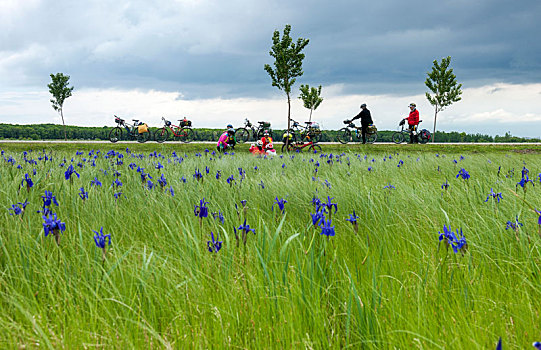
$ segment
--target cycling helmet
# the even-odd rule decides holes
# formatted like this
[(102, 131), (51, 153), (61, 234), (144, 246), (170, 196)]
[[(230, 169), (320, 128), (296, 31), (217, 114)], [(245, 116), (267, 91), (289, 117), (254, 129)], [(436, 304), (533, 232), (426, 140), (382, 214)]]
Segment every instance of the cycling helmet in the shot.
[(264, 130), (264, 134), (263, 132), (264, 136), (269, 136), (269, 131), (268, 130)]
[(360, 108), (364, 108), (362, 107), (366, 108), (367, 107), (366, 103), (362, 103), (364, 104), (361, 104)]
[(227, 129), (232, 129), (233, 127), (233, 125), (232, 124), (228, 124), (227, 127)]
[(416, 105), (415, 103), (414, 103), (410, 103), (409, 107), (414, 107), (415, 109)]

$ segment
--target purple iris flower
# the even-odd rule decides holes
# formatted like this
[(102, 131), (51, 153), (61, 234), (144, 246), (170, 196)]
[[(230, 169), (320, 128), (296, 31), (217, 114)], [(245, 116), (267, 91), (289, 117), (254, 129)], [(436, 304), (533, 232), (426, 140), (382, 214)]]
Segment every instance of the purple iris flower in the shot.
[(460, 250), (467, 248), (467, 243), (465, 238), (463, 234), (462, 235), (462, 230), (456, 230), (456, 233), (451, 230), (451, 225), (448, 229), (444, 224), (444, 232), (439, 232), (439, 240), (441, 241), (445, 239), (445, 243), (453, 248), (453, 250), (456, 254)]
[(87, 193), (84, 189), (84, 187), (81, 187), (80, 189), (79, 196), (83, 201), (87, 199), (88, 199), (88, 191)]
[(98, 186), (100, 186), (101, 188), (102, 184), (98, 179), (99, 178), (95, 177), (94, 180), (92, 180), (90, 184), (91, 186), (91, 187), (95, 185)]
[(499, 204), (501, 198), (502, 199), (503, 199), (502, 194), (501, 192), (497, 193), (494, 192), (492, 188), (491, 187), (491, 192), (487, 195), (487, 199), (483, 202), (487, 202), (490, 198), (491, 196), (494, 200), (495, 198)]
[(110, 234), (106, 235), (103, 234), (103, 227), (101, 227), (99, 232), (98, 232), (94, 230), (93, 231), (96, 235), (95, 234), (94, 239), (95, 243), (98, 248), (105, 249), (105, 247), (107, 243), (107, 237), (108, 239), (108, 244), (111, 245), (111, 238)]
[(222, 241), (217, 241), (215, 240), (213, 232), (211, 230), (211, 240), (209, 241), (207, 241), (207, 245), (209, 252), (213, 253), (213, 252), (217, 253), (222, 247)]
[(28, 173), (26, 173), (22, 180), (21, 184), (21, 188), (23, 186), (26, 181), (26, 185), (27, 189), (33, 187), (33, 182)]
[(335, 234), (335, 227), (333, 226), (331, 226), (331, 219), (325, 220), (325, 218), (322, 218), (320, 225), (320, 226), (322, 230), (320, 234), (328, 236), (328, 237), (336, 235)]
[(463, 180), (466, 180), (470, 178), (471, 177), (469, 173), (463, 168), (462, 168), (456, 176), (456, 178), (462, 177)]
[(209, 203), (210, 202), (206, 202), (204, 198), (201, 200), (199, 205), (195, 205), (194, 212), (195, 216), (199, 217), (200, 219), (204, 217), (208, 217), (208, 207), (205, 205)]
[(80, 176), (74, 169), (73, 165), (71, 163), (70, 165), (67, 169), (65, 173), (65, 178), (66, 180), (70, 180), (72, 175), (74, 174), (79, 178)]
[(277, 204), (281, 212), (283, 213), (285, 209), (285, 203), (287, 203), (287, 200), (283, 199), (283, 198), (279, 200), (277, 196), (275, 199), (275, 202), (272, 206), (271, 209), (273, 212), (274, 206), (276, 204)]

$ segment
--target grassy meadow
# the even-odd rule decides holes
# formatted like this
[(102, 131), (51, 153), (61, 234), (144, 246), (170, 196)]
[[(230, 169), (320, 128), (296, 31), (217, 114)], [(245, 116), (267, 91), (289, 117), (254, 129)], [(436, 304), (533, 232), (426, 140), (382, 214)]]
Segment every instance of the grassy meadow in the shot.
[[(541, 339), (541, 227), (536, 209), (541, 211), (541, 149), (480, 146), (323, 146), (323, 153), (282, 154), (272, 158), (256, 158), (239, 149), (234, 154), (214, 155), (210, 145), (161, 145), (154, 144), (94, 145), (0, 144), (2, 223), (0, 234), (0, 348), (250, 348), (482, 349), (493, 349), (501, 336), (505, 349), (522, 349)], [(467, 244), (456, 251), (439, 237), (445, 226), (463, 234)], [(43, 211), (56, 214), (58, 226), (44, 225)], [(106, 237), (104, 249), (98, 247), (94, 238), (101, 228)], [(44, 207), (45, 190), (57, 199)], [(212, 232), (218, 244), (209, 246)], [(76, 173), (66, 179), (70, 165)], [(347, 221), (355, 211), (356, 223)], [(12, 205), (20, 208), (27, 202), (20, 214)]]

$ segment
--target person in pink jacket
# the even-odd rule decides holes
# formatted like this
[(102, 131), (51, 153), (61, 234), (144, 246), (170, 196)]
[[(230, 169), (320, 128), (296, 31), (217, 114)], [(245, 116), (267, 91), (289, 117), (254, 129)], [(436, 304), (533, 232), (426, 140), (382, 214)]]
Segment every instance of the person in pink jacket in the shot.
[(229, 148), (233, 149), (236, 144), (235, 131), (233, 128), (230, 128), (224, 132), (220, 137), (217, 144), (217, 149), (220, 151), (224, 151)]

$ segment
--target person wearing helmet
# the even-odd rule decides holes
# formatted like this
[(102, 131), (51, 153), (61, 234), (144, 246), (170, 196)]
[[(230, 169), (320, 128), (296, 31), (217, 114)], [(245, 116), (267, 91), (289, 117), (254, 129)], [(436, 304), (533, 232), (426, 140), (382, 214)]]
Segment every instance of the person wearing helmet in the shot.
[(260, 141), (262, 142), (262, 145), (264, 150), (271, 149), (273, 148), (273, 140), (271, 136), (270, 138), (270, 134), (268, 130), (264, 130), (263, 137)]
[(233, 128), (228, 128), (220, 137), (218, 141), (217, 148), (219, 151), (223, 151), (229, 148), (233, 148), (236, 144), (235, 131)]
[(408, 124), (410, 132), (410, 143), (418, 143), (417, 126), (418, 128), (419, 120), (419, 112), (416, 108), (416, 104), (414, 103), (410, 103), (409, 108), (410, 108), (410, 112), (408, 117), (403, 119), (408, 121)]
[(373, 124), (373, 122), (370, 111), (367, 108), (366, 102), (360, 105), (361, 110), (358, 115), (352, 118), (349, 122), (353, 122), (354, 120), (361, 119), (361, 125), (362, 143), (366, 145), (366, 140), (367, 130), (369, 125)]

